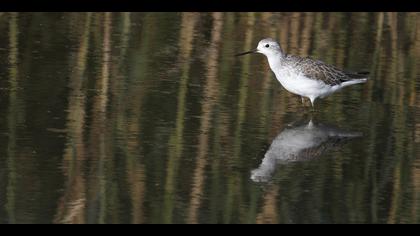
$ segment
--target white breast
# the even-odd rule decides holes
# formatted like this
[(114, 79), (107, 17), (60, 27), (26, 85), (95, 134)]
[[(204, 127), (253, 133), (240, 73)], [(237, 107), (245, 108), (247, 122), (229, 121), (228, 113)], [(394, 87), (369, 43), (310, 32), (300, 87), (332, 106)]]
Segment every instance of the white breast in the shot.
[(326, 84), (321, 81), (311, 79), (295, 71), (291, 71), (283, 69), (284, 70), (279, 70), (275, 72), (276, 78), (281, 84), (284, 88), (290, 92), (298, 95), (307, 97), (311, 98), (311, 97), (315, 98), (320, 96), (322, 97), (327, 95), (334, 91), (333, 87)]

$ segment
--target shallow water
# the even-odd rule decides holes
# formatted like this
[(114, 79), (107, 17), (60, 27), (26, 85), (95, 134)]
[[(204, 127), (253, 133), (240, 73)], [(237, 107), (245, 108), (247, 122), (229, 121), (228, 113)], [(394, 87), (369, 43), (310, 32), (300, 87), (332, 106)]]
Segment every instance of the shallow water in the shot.
[[(418, 70), (420, 53), (420, 14), (414, 13), (0, 13), (0, 20), (0, 163), (0, 223), (420, 223), (420, 116), (420, 74)], [(317, 113), (301, 106), (301, 98), (286, 91), (275, 79), (264, 56), (254, 54), (235, 59), (234, 54), (255, 48), (259, 40), (265, 37), (277, 38), (286, 52), (316, 58), (348, 70), (370, 72), (369, 83), (350, 86), (331, 96), (316, 102)]]

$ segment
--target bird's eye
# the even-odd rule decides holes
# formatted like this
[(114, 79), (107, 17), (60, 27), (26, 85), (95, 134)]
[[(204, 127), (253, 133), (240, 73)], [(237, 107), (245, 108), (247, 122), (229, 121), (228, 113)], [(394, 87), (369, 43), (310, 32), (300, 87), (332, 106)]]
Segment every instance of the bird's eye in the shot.
[(266, 44), (265, 47), (268, 48), (269, 46), (269, 44)]

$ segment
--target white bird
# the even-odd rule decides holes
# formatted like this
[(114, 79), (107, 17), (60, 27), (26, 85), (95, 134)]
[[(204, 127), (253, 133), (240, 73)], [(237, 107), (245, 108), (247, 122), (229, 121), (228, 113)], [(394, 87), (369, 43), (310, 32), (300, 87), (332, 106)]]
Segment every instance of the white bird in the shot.
[(321, 156), (325, 153), (341, 146), (344, 141), (364, 135), (360, 132), (346, 131), (327, 125), (320, 124), (316, 125), (310, 120), (308, 124), (287, 128), (282, 131), (274, 140), (265, 154), (261, 164), (258, 168), (251, 171), (251, 179), (255, 182), (266, 182), (270, 180), (275, 171), (277, 165), (282, 163), (285, 164), (292, 162), (312, 160)]
[(346, 72), (338, 69), (321, 61), (287, 54), (283, 51), (279, 44), (274, 40), (270, 38), (260, 40), (256, 49), (242, 53), (236, 54), (236, 56), (239, 56), (251, 53), (259, 53), (264, 54), (267, 58), (271, 69), (274, 73), (277, 79), (285, 89), (294, 94), (300, 95), (303, 103), (303, 97), (307, 97), (311, 102), (312, 107), (314, 107), (314, 103), (317, 98), (323, 98), (347, 86), (355, 84), (363, 83), (367, 81), (367, 72), (357, 73)]

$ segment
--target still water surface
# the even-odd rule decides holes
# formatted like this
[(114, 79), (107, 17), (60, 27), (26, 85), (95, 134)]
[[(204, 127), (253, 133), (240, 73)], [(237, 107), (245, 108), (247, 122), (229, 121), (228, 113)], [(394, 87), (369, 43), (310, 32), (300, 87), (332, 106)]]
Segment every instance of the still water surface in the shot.
[[(416, 13), (0, 13), (0, 186), (0, 223), (420, 223), (420, 141), (420, 15)], [(266, 37), (277, 38), (287, 53), (313, 57), (349, 70), (370, 72), (370, 82), (351, 86), (325, 99), (316, 101), (317, 113), (312, 113), (302, 106), (300, 97), (287, 92), (275, 79), (264, 56), (255, 54), (235, 59), (235, 53), (255, 48), (259, 40)]]

